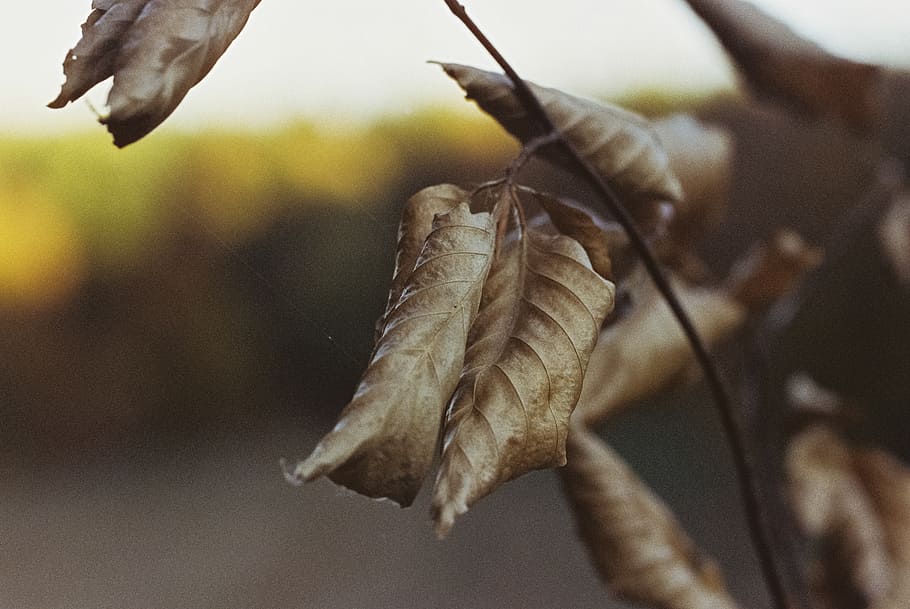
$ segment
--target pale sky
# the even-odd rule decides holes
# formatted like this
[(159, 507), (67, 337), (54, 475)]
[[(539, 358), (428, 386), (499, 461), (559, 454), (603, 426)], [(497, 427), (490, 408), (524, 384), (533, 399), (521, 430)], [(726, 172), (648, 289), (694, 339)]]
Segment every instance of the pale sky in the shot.
[[(329, 113), (339, 118), (364, 118), (380, 113), (404, 113), (429, 103), (468, 108), (456, 86), (425, 60), (436, 59), (493, 68), (493, 64), (440, 0), (263, 0), (245, 29), (205, 81), (193, 89), (166, 125), (187, 130), (217, 125), (269, 126), (300, 116)], [(733, 87), (733, 72), (710, 34), (679, 0), (462, 0), (472, 15), (525, 78), (581, 94), (616, 94), (637, 86), (680, 89)], [(33, 132), (57, 133), (69, 130), (94, 128), (94, 116), (82, 100), (59, 112), (44, 108), (63, 80), (61, 60), (80, 35), (79, 26), (90, 11), (91, 0), (8, 0), (0, 27), (0, 133)], [(845, 56), (910, 68), (910, 0), (755, 0), (759, 5), (831, 50)], [(88, 96), (96, 106), (102, 107), (107, 89), (101, 88)]]

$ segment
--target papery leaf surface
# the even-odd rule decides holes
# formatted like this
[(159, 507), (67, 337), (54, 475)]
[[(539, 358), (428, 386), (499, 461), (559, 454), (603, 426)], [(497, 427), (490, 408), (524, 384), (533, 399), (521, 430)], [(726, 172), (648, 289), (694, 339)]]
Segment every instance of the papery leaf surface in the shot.
[(577, 529), (588, 550), (595, 567), (609, 589), (626, 600), (661, 609), (731, 609), (738, 607), (727, 592), (718, 568), (697, 549), (661, 500), (636, 476), (623, 459), (593, 433), (579, 425), (573, 424), (568, 437), (568, 463), (560, 472), (564, 489), (573, 508)]
[(403, 291), (419, 257), (425, 241), (433, 229), (433, 223), (436, 216), (448, 212), (463, 202), (469, 201), (470, 193), (456, 186), (449, 184), (441, 184), (425, 188), (411, 197), (405, 204), (398, 230), (395, 267), (385, 310), (376, 323), (376, 333), (374, 343), (378, 341), (392, 312), (396, 307)]
[(549, 217), (555, 228), (561, 233), (577, 241), (584, 249), (588, 256), (593, 270), (606, 279), (613, 279), (613, 269), (611, 252), (617, 245), (616, 225), (607, 223), (597, 218), (589, 211), (568, 201), (546, 193), (534, 191), (534, 197)]
[(74, 47), (68, 51), (63, 64), (66, 79), (57, 98), (48, 104), (50, 108), (62, 108), (68, 103), (79, 98), (95, 85), (112, 76), (123, 38), (125, 34), (150, 0), (95, 0), (92, 4), (93, 11), (82, 25), (82, 37)]
[(121, 147), (136, 141), (154, 129), (173, 112), (191, 88), (203, 79), (241, 31), (259, 0), (126, 0), (120, 1), (95, 1), (93, 12), (83, 26), (83, 37), (67, 55), (64, 65), (67, 81), (51, 107), (60, 107), (82, 95), (95, 84), (113, 74), (114, 83), (107, 100), (109, 112), (102, 120), (114, 137), (114, 143)]
[[(405, 280), (396, 304), (389, 311), (371, 361), (351, 402), (345, 408), (336, 427), (326, 435), (307, 459), (297, 465), (290, 478), (306, 482), (325, 475), (338, 483), (370, 497), (387, 497), (406, 507), (413, 501), (431, 465), (442, 422), (444, 408), (456, 385), (462, 368), (468, 332), (480, 304), (482, 288), (492, 261), (495, 231), (490, 213), (472, 213), (467, 201), (462, 201), (448, 212), (436, 215), (413, 267)], [(423, 232), (419, 222), (403, 226), (405, 249)], [(406, 251), (398, 257), (402, 265), (412, 255)], [(444, 206), (452, 202), (449, 192), (443, 192)], [(434, 208), (440, 203), (431, 201), (427, 207)]]
[(565, 442), (569, 418), (577, 401), (590, 352), (596, 340), (602, 322), (613, 306), (614, 286), (595, 272), (581, 244), (563, 235), (546, 235), (530, 228), (502, 246), (485, 285), (479, 313), (471, 329), (464, 371), (448, 410), (443, 455), (434, 493), (433, 511), (439, 533), (445, 534), (459, 515), (498, 486), (529, 471), (564, 464)]
[[(657, 222), (655, 206), (664, 201), (674, 202), (682, 198), (682, 188), (671, 170), (667, 155), (662, 148), (659, 139), (644, 118), (620, 107), (575, 97), (558, 90), (528, 83), (555, 125), (564, 135), (596, 168), (602, 177), (609, 182), (634, 216), (642, 223)], [(540, 135), (540, 126), (535, 124), (525, 111), (507, 76), (463, 65), (446, 63), (441, 66), (482, 109), (498, 121), (506, 130), (525, 143)], [(559, 148), (552, 145), (541, 149), (542, 157), (567, 167), (566, 157)]]

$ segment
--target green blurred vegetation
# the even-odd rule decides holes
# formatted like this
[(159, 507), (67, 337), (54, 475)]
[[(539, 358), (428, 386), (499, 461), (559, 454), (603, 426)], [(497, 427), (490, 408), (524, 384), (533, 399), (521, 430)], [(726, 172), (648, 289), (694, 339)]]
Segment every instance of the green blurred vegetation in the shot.
[[(34, 307), (59, 301), (78, 287), (83, 274), (140, 268), (172, 227), (193, 220), (228, 247), (258, 235), (280, 213), (309, 205), (362, 209), (386, 204), (382, 197), (394, 192), (406, 172), (419, 173), (422, 166), (433, 165), (433, 159), (470, 159), (474, 164), (494, 163), (506, 157), (515, 146), (481, 120), (429, 109), (406, 119), (386, 120), (360, 129), (324, 123), (298, 123), (264, 134), (210, 132), (182, 136), (165, 131), (124, 150), (115, 150), (102, 130), (56, 138), (0, 138), (0, 294), (0, 307)], [(451, 179), (459, 178), (458, 162)]]

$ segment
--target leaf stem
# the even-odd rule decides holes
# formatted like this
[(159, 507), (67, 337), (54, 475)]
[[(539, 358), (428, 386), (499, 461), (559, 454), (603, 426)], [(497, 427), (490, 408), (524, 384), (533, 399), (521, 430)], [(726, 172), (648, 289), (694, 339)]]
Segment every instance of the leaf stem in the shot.
[(562, 134), (552, 121), (541, 103), (530, 88), (471, 18), (458, 0), (445, 0), (446, 4), (498, 64), (513, 83), (516, 95), (526, 111), (536, 122), (540, 131), (539, 137), (556, 137), (572, 162), (598, 194), (602, 203), (627, 233), (631, 244), (640, 257), (654, 283), (672, 311), (691, 345), (715, 401), (732, 455), (745, 511), (748, 528), (769, 593), (776, 609), (788, 609), (787, 597), (778, 572), (766, 520), (759, 497), (759, 488), (752, 455), (746, 445), (740, 425), (734, 412), (731, 397), (714, 361), (674, 291), (651, 248), (612, 188), (594, 168)]

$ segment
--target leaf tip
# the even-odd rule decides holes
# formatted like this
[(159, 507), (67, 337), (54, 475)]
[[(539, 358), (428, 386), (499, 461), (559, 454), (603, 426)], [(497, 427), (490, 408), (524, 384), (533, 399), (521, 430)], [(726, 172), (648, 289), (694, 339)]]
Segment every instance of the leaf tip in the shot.
[(299, 475), (295, 466), (291, 466), (285, 458), (281, 458), (279, 461), (279, 466), (287, 483), (293, 486), (300, 486), (305, 480)]
[(467, 511), (467, 506), (462, 502), (448, 501), (441, 505), (434, 505), (433, 512), (433, 518), (436, 522), (435, 531), (438, 539), (443, 540), (448, 536), (454, 526), (456, 518)]
[(46, 104), (46, 107), (53, 109), (61, 109), (65, 107), (70, 100), (68, 95), (61, 89), (61, 91), (57, 97), (50, 102)]
[(291, 485), (298, 486), (331, 473), (343, 459), (339, 460), (337, 455), (328, 450), (324, 442), (320, 442), (306, 459), (297, 463), (293, 467), (283, 458), (280, 463), (286, 479)]
[(442, 468), (434, 489), (431, 511), (431, 515), (436, 524), (435, 529), (436, 535), (440, 540), (447, 537), (454, 525), (456, 519), (468, 511), (467, 502), (463, 492), (459, 492), (458, 485), (453, 486)]

